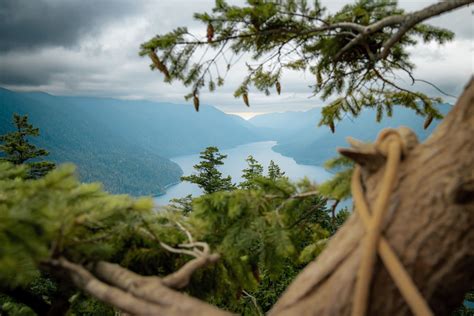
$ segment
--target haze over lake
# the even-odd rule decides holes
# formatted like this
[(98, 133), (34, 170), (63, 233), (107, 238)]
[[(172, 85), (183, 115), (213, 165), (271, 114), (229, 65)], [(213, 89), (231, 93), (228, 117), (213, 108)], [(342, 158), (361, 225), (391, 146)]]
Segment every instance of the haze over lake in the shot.
[[(220, 151), (228, 156), (224, 161), (224, 165), (219, 167), (224, 176), (231, 175), (233, 183), (237, 183), (241, 182), (242, 170), (247, 167), (246, 159), (250, 154), (264, 166), (265, 173), (271, 159), (280, 166), (281, 170), (286, 172), (286, 175), (292, 180), (298, 180), (307, 177), (311, 180), (319, 183), (330, 178), (331, 174), (323, 168), (318, 166), (304, 165), (296, 163), (294, 159), (282, 155), (272, 150), (272, 147), (276, 145), (276, 141), (267, 141), (263, 142), (256, 142), (246, 144)], [(195, 197), (203, 193), (197, 185), (187, 182), (181, 182), (168, 188), (166, 194), (156, 197), (155, 200), (158, 205), (167, 205), (170, 199), (183, 197), (190, 193)], [(199, 154), (193, 154), (171, 158), (171, 160), (177, 163), (182, 169), (185, 175), (191, 175), (194, 171), (193, 166), (200, 161)]]

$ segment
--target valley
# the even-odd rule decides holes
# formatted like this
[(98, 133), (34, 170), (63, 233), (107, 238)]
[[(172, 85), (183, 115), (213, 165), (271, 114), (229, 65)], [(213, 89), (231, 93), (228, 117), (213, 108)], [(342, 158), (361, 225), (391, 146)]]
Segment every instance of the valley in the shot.
[[(39, 146), (46, 148), (50, 153), (49, 159), (57, 163), (73, 162), (83, 182), (101, 182), (108, 192), (130, 194), (136, 196), (147, 195), (158, 196), (157, 203), (164, 204), (172, 197), (180, 197), (190, 194), (199, 194), (199, 190), (190, 183), (180, 183), (180, 176), (192, 173), (192, 166), (198, 162), (198, 153), (208, 146), (216, 146), (229, 156), (222, 169), (225, 174), (230, 174), (235, 181), (239, 181), (241, 171), (245, 166), (245, 158), (251, 154), (265, 166), (273, 159), (293, 181), (306, 176), (317, 183), (328, 178), (329, 174), (321, 167), (325, 161), (337, 155), (336, 147), (346, 146), (346, 137), (350, 136), (363, 140), (373, 140), (382, 128), (404, 125), (414, 129), (421, 140), (427, 137), (438, 122), (434, 121), (428, 129), (423, 130), (423, 119), (410, 110), (403, 108), (398, 109), (392, 117), (385, 117), (377, 124), (375, 109), (366, 109), (355, 121), (348, 116), (338, 123), (334, 134), (326, 127), (317, 127), (321, 116), (320, 108), (314, 108), (308, 111), (275, 113), (258, 115), (247, 121), (235, 115), (227, 114), (211, 106), (202, 106), (200, 112), (196, 112), (188, 105), (144, 101), (101, 98), (55, 96), (40, 92), (15, 92), (0, 88), (0, 135), (12, 130), (11, 119), (13, 113), (28, 114), (31, 123), (40, 128), (41, 134), (37, 141)], [(450, 109), (450, 105), (441, 105), (440, 109), (445, 113)]]

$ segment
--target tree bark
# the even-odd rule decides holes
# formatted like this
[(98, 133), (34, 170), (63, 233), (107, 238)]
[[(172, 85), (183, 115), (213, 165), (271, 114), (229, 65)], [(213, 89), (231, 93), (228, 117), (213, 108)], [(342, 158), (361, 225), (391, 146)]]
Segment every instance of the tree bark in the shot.
[[(436, 315), (447, 315), (462, 302), (463, 296), (474, 284), (474, 95), (474, 80), (472, 79), (453, 109), (426, 142), (415, 146), (405, 157), (400, 165), (397, 183), (391, 196), (383, 234), (399, 258)], [(354, 288), (361, 254), (361, 240), (365, 232), (360, 219), (355, 213), (332, 239), (324, 252), (301, 272), (270, 312), (270, 315), (350, 315)], [(411, 315), (410, 311), (384, 266), (378, 258), (371, 287), (368, 315)], [(375, 171), (366, 168), (363, 175), (367, 201), (371, 207), (376, 198), (384, 166)]]

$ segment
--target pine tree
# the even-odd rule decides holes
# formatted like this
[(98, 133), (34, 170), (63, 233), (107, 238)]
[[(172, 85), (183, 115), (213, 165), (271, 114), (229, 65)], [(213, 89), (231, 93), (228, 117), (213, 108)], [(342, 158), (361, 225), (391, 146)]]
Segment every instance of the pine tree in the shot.
[(281, 171), (280, 167), (272, 160), (271, 160), (268, 167), (268, 178), (272, 180), (276, 180), (279, 179), (284, 178), (285, 172)]
[(184, 197), (180, 198), (174, 198), (170, 200), (169, 207), (172, 209), (181, 211), (185, 215), (189, 214), (192, 210), (192, 201), (193, 199), (191, 194), (189, 194)]
[(239, 187), (243, 189), (254, 189), (258, 187), (259, 186), (255, 183), (255, 179), (263, 177), (263, 166), (251, 155), (249, 155), (246, 160), (248, 167), (241, 172), (243, 172), (242, 177), (245, 180), (239, 184)]
[(14, 113), (13, 122), (16, 130), (12, 132), (0, 136), (0, 161), (5, 161), (10, 162), (16, 165), (26, 164), (29, 168), (27, 177), (35, 179), (42, 177), (55, 167), (54, 163), (46, 161), (37, 161), (50, 154), (44, 149), (42, 149), (29, 142), (29, 137), (39, 137), (39, 128), (37, 128), (28, 122), (28, 116), (22, 116)]
[(236, 188), (232, 182), (231, 176), (223, 177), (221, 172), (217, 168), (218, 166), (223, 165), (223, 160), (228, 156), (220, 153), (218, 147), (207, 147), (207, 148), (199, 154), (202, 161), (193, 166), (197, 173), (192, 175), (180, 177), (182, 181), (187, 181), (196, 184), (207, 194), (208, 194), (220, 191), (228, 191)]

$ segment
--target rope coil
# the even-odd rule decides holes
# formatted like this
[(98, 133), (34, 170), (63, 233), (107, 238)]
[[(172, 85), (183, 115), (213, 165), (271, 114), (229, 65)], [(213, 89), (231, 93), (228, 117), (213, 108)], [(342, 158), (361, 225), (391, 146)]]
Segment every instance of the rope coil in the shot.
[(406, 145), (398, 130), (388, 129), (381, 133), (375, 144), (377, 150), (387, 157), (385, 171), (383, 177), (379, 194), (376, 199), (373, 210), (371, 211), (366, 200), (361, 183), (361, 167), (356, 165), (351, 183), (351, 189), (356, 211), (362, 220), (366, 233), (362, 242), (362, 257), (357, 276), (352, 311), (352, 316), (364, 316), (367, 312), (369, 293), (375, 264), (378, 253), (388, 271), (414, 315), (421, 316), (431, 316), (433, 313), (394, 251), (382, 234), (382, 222), (385, 217), (390, 195), (395, 185), (396, 176), (401, 158), (406, 149)]

